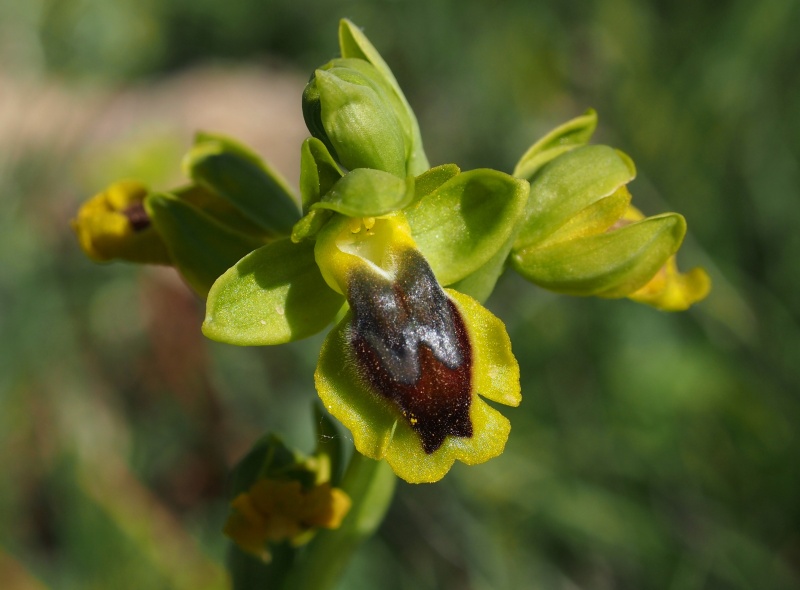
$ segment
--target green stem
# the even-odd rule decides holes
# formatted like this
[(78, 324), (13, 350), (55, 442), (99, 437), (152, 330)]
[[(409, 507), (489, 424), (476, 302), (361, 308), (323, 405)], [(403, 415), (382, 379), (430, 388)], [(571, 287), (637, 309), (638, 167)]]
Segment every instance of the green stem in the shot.
[(391, 502), (396, 482), (396, 478), (388, 465), (383, 461), (373, 461), (354, 450), (340, 487), (350, 496), (352, 503), (350, 511), (338, 529), (320, 531), (304, 551), (302, 557), (296, 561), (283, 586), (283, 590), (332, 590), (336, 585), (355, 551), (362, 542), (372, 535), (381, 523)]

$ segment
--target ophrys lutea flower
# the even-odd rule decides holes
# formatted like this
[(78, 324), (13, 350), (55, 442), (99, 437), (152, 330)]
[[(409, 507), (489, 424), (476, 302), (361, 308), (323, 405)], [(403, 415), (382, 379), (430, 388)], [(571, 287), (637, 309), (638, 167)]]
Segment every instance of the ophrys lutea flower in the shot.
[[(520, 400), (518, 368), (503, 324), (482, 306), (508, 264), (537, 286), (564, 294), (613, 298), (625, 297), (663, 309), (679, 310), (705, 297), (709, 280), (701, 269), (680, 276), (673, 260), (686, 232), (686, 220), (672, 212), (645, 218), (633, 210), (627, 185), (636, 174), (630, 157), (607, 146), (588, 144), (597, 122), (594, 110), (557, 127), (527, 150), (511, 175), (485, 169), (462, 172), (454, 163), (429, 168), (415, 116), (386, 63), (358, 28), (345, 19), (339, 29), (341, 56), (316, 70), (303, 95), (303, 113), (311, 135), (301, 146), (300, 198), (250, 150), (226, 138), (201, 134), (184, 162), (191, 185), (165, 193), (136, 194), (137, 204), (103, 208), (108, 199), (91, 202), (77, 230), (88, 253), (96, 258), (100, 250), (87, 238), (112, 228), (127, 246), (144, 227), (152, 227), (166, 249), (166, 256), (200, 295), (208, 294), (204, 333), (212, 339), (239, 345), (272, 345), (298, 340), (335, 324), (323, 346), (315, 376), (318, 391), (328, 410), (350, 429), (358, 452), (376, 459), (385, 458), (398, 475), (411, 482), (436, 481), (458, 460), (475, 464), (500, 454), (509, 434), (509, 422), (481, 398), (516, 406)], [(158, 262), (145, 252), (141, 262)]]
[(380, 218), (363, 220), (360, 227), (344, 216), (327, 227), (317, 239), (317, 260), (329, 285), (346, 296), (350, 309), (325, 341), (315, 376), (318, 393), (329, 411), (351, 430), (357, 451), (376, 459), (386, 458), (396, 473), (409, 482), (438, 481), (457, 459), (470, 464), (483, 462), (501, 453), (511, 428), (507, 419), (484, 402), (480, 396), (515, 407), (521, 401), (518, 365), (511, 352), (510, 341), (502, 323), (475, 300), (456, 291), (442, 288), (413, 240), (409, 226), (401, 212)]
[[(239, 344), (272, 344), (292, 340), (323, 329), (337, 314), (341, 317), (323, 345), (315, 377), (318, 392), (327, 409), (351, 431), (357, 451), (371, 458), (386, 459), (399, 476), (411, 482), (437, 481), (459, 460), (474, 465), (501, 454), (510, 431), (509, 421), (480, 398), (515, 406), (520, 403), (519, 371), (503, 323), (469, 295), (440, 286), (442, 273), (450, 284), (459, 284), (487, 269), (494, 271), (493, 256), (510, 242), (516, 216), (527, 198), (527, 183), (494, 171), (459, 172), (455, 166), (405, 180), (366, 169), (357, 169), (335, 183), (309, 214), (323, 210), (329, 214), (312, 240), (275, 242), (250, 254), (219, 279), (209, 294), (205, 333), (213, 338)], [(417, 240), (410, 219), (417, 222), (417, 233), (442, 271), (438, 276)], [(473, 284), (484, 285), (497, 279), (494, 272)], [(440, 219), (438, 231), (430, 216)], [(404, 210), (384, 211), (399, 204)]]

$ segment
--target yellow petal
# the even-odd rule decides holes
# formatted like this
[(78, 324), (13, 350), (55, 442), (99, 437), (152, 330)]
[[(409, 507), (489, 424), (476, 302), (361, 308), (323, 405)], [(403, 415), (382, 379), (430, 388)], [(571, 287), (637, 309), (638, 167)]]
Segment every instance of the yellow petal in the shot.
[(706, 272), (701, 268), (695, 268), (685, 274), (678, 271), (674, 255), (667, 262), (649, 282), (637, 291), (628, 296), (632, 300), (649, 305), (664, 311), (682, 311), (688, 309), (691, 305), (704, 299), (709, 293), (711, 286), (711, 282)]

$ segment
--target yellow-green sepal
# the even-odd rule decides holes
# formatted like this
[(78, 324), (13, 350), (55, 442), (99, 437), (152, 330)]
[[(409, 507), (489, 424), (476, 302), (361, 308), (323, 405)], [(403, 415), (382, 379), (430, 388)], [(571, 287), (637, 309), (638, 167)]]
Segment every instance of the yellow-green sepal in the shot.
[(313, 242), (295, 243), (288, 239), (281, 239), (259, 248), (237, 262), (215, 282), (208, 296), (203, 332), (210, 339), (237, 345), (268, 345), (285, 343), (309, 336), (321, 330), (330, 323), (345, 299), (330, 289), (323, 279), (315, 263)]
[(532, 247), (515, 251), (511, 258), (514, 267), (523, 277), (548, 290), (571, 295), (597, 296), (613, 298), (627, 296), (646, 284), (678, 249), (686, 232), (686, 223), (681, 215), (669, 213), (652, 217), (606, 232), (554, 243), (541, 247)]
[(351, 171), (336, 182), (320, 201), (311, 206), (312, 210), (327, 209), (349, 217), (372, 217), (384, 215), (402, 209), (414, 199), (414, 177), (410, 176), (404, 179), (380, 170), (360, 168)]
[(222, 224), (206, 213), (187, 202), (172, 195), (164, 193), (152, 193), (144, 200), (145, 207), (154, 225), (166, 245), (173, 263), (190, 286), (201, 296), (205, 296), (216, 279), (245, 254), (263, 245), (264, 240), (238, 232)]
[(262, 239), (267, 239), (271, 236), (228, 200), (222, 197), (205, 186), (193, 183), (169, 191), (170, 194), (202, 211), (223, 225), (234, 231)]
[(497, 171), (488, 169), (478, 169), (458, 174), (409, 207), (405, 211), (414, 239), (442, 285), (449, 285), (463, 279), (483, 266), (500, 250), (515, 230), (524, 211), (529, 191), (528, 182)]
[(520, 159), (514, 170), (513, 175), (530, 181), (539, 170), (550, 161), (565, 153), (588, 143), (597, 127), (597, 112), (593, 109), (588, 109), (584, 114), (569, 121), (553, 129), (533, 144)]
[(357, 451), (372, 459), (386, 459), (396, 474), (410, 483), (434, 482), (442, 478), (457, 460), (470, 464), (482, 463), (502, 453), (510, 431), (510, 423), (505, 417), (482, 400), (481, 396), (500, 403), (515, 406), (520, 403), (519, 367), (511, 351), (510, 339), (501, 321), (470, 297), (448, 289), (447, 294), (455, 304), (465, 322), (473, 355), (472, 390), (470, 417), (473, 427), (473, 437), (447, 437), (441, 447), (429, 454), (424, 451), (419, 437), (394, 405), (371, 389), (366, 378), (359, 374), (348, 336), (350, 313), (331, 332), (323, 345), (315, 377), (317, 390), (326, 408), (351, 431)]
[(486, 301), (492, 293), (498, 280), (506, 268), (513, 241), (513, 234), (500, 249), (482, 266), (462, 279), (450, 285), (452, 289), (468, 295), (482, 303)]
[(609, 196), (601, 198), (574, 215), (558, 229), (536, 245), (530, 247), (542, 248), (552, 244), (601, 233), (608, 230), (617, 224), (624, 223), (620, 221), (630, 204), (632, 197), (626, 186), (621, 186)]
[(341, 170), (323, 142), (315, 137), (305, 139), (301, 147), (300, 178), (300, 190), (303, 209), (303, 213), (308, 213), (310, 207), (321, 199), (344, 174)]
[(339, 27), (339, 42), (341, 57), (346, 58), (361, 59), (371, 64), (391, 86), (402, 104), (407, 134), (411, 144), (407, 161), (407, 174), (418, 175), (428, 169), (429, 165), (423, 147), (418, 123), (414, 113), (391, 70), (377, 50), (359, 28), (348, 19), (341, 19)]
[(186, 173), (194, 182), (203, 186), (227, 200), (267, 234), (274, 236), (290, 234), (292, 226), (300, 219), (300, 209), (296, 198), (282, 177), (258, 158), (254, 153), (234, 140), (225, 137), (204, 133), (198, 135), (195, 143), (184, 159), (183, 166)]
[(570, 221), (573, 217), (594, 203), (612, 194), (635, 177), (635, 168), (631, 160), (624, 154), (607, 146), (593, 145), (576, 148), (558, 157), (547, 164), (532, 180), (525, 217), (514, 245), (514, 251), (519, 251), (538, 245)]

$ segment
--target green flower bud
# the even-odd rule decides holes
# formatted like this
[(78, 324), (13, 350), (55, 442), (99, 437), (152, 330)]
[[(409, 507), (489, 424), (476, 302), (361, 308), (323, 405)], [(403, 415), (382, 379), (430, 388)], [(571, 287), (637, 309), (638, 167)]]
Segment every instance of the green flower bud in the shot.
[[(703, 298), (708, 291), (708, 278), (700, 268), (687, 275), (679, 275), (674, 268), (674, 255), (680, 246), (686, 231), (686, 223), (682, 216), (672, 213), (646, 218), (630, 205), (631, 196), (625, 185), (635, 176), (635, 168), (627, 155), (606, 146), (576, 146), (593, 127), (591, 112), (587, 121), (575, 120), (554, 131), (531, 148), (519, 165), (530, 170), (535, 166), (542, 167), (532, 175), (530, 197), (525, 219), (513, 246), (511, 261), (514, 267), (523, 277), (546, 289), (564, 294), (613, 298), (626, 297), (664, 310), (683, 309)], [(547, 163), (536, 162), (547, 156)]]
[(406, 177), (406, 160), (411, 147), (404, 131), (393, 90), (385, 82), (378, 71), (370, 64), (362, 60), (335, 60), (317, 70), (307, 86), (303, 96), (303, 111), (307, 126), (312, 134), (323, 142), (342, 165), (349, 169), (370, 168), (386, 171), (402, 178)]
[(411, 143), (411, 149), (407, 162), (408, 174), (419, 175), (428, 170), (429, 166), (423, 147), (418, 123), (414, 113), (391, 70), (376, 49), (358, 27), (347, 19), (341, 19), (339, 29), (339, 44), (342, 58), (353, 58), (366, 61), (376, 68), (380, 73), (385, 81), (391, 86), (402, 105), (402, 109), (398, 111), (404, 113), (401, 117)]
[(670, 213), (649, 218), (596, 234), (578, 237), (516, 252), (512, 258), (513, 264), (519, 273), (532, 282), (549, 290), (565, 294), (614, 298), (627, 296), (646, 284), (678, 249), (685, 234), (687, 224), (681, 215)]

